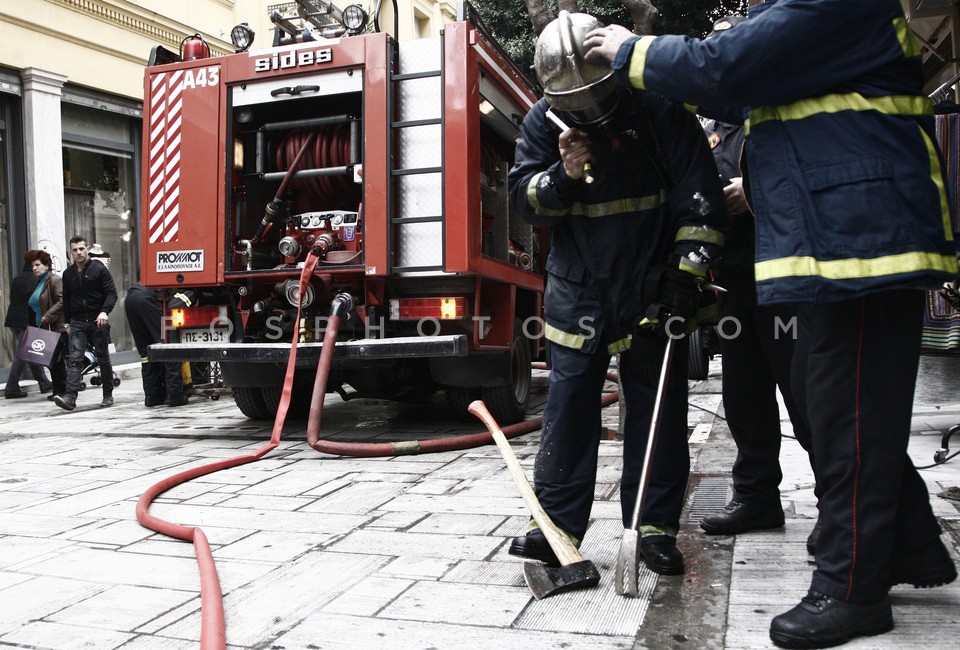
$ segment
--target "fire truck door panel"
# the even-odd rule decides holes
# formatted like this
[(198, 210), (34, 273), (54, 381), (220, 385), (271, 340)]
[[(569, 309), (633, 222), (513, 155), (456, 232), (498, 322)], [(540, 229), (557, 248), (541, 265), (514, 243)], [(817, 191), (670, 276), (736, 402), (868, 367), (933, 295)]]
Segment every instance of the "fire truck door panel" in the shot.
[(442, 222), (420, 222), (401, 225), (398, 229), (398, 245), (400, 253), (398, 260), (400, 269), (408, 269), (412, 270), (441, 267), (443, 262), (442, 237)]
[(442, 62), (441, 39), (433, 38), (399, 42), (399, 75), (395, 83), (396, 109), (395, 138), (397, 153), (394, 170), (395, 212), (394, 216), (395, 271), (442, 270), (444, 261), (443, 222), (443, 196), (445, 180), (443, 170), (443, 89), (441, 72)]
[(261, 82), (249, 83), (233, 88), (233, 107), (301, 99), (312, 97), (358, 92), (362, 90), (363, 80), (361, 71), (346, 71), (342, 70), (281, 79), (275, 78)]
[(223, 249), (223, 161), (221, 142), (221, 69), (218, 64), (151, 74), (148, 86), (150, 117), (143, 132), (146, 143), (145, 220), (143, 228), (145, 281), (149, 284), (187, 286), (214, 284), (222, 279)]

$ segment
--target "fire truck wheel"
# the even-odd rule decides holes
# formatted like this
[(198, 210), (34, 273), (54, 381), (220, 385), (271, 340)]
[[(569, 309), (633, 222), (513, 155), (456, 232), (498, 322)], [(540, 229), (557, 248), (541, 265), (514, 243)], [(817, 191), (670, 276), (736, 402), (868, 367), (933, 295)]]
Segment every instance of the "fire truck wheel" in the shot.
[(232, 387), (232, 391), (236, 404), (243, 414), (248, 418), (261, 420), (274, 418), (275, 412), (271, 413), (264, 402), (260, 387)]
[(689, 334), (688, 365), (688, 378), (691, 380), (704, 380), (708, 378), (709, 354), (706, 337), (710, 334), (702, 328), (698, 328)]
[(521, 320), (517, 319), (515, 324), (510, 365), (510, 382), (499, 386), (481, 388), (481, 397), (496, 420), (502, 424), (511, 424), (523, 420), (528, 407), (532, 380), (531, 355), (529, 343), (523, 333)]
[[(310, 402), (313, 385), (307, 376), (298, 373), (295, 378), (287, 414), (287, 419), (305, 419), (309, 416)], [(282, 386), (264, 387), (260, 389), (264, 404), (269, 414), (268, 419), (274, 419), (278, 411), (282, 393)]]
[(480, 398), (480, 389), (473, 387), (445, 386), (446, 400), (448, 406), (459, 418), (473, 420), (477, 419), (473, 415), (468, 413), (467, 408), (470, 403)]

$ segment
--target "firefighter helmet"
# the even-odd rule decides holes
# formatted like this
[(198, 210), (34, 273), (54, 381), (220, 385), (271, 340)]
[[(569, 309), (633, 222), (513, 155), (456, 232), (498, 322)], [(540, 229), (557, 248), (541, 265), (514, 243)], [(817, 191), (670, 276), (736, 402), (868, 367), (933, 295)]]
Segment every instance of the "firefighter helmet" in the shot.
[(584, 43), (586, 34), (592, 30), (604, 26), (596, 18), (588, 14), (560, 11), (558, 17), (545, 27), (537, 40), (535, 52), (535, 71), (544, 91), (544, 96), (551, 108), (566, 113), (571, 121), (581, 126), (602, 124), (611, 116), (616, 106), (618, 83), (610, 66), (586, 61)]

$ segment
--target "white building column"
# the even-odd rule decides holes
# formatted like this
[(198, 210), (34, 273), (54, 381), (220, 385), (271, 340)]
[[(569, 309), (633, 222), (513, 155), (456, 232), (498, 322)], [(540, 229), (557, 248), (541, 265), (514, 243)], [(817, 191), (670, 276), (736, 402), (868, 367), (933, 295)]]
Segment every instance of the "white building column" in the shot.
[(66, 250), (65, 215), (63, 185), (61, 102), (62, 88), (67, 80), (66, 76), (36, 68), (27, 68), (21, 71), (23, 97), (24, 158), (26, 186), (27, 240), (30, 247), (47, 251), (53, 259), (54, 270), (61, 274), (69, 262)]

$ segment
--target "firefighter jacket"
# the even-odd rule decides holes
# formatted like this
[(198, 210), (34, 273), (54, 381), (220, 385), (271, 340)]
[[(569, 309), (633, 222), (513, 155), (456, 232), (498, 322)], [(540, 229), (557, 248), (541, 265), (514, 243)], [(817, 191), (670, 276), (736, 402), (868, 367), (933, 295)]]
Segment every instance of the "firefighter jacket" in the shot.
[(116, 304), (118, 296), (111, 274), (103, 263), (91, 258), (80, 272), (75, 263), (68, 266), (63, 275), (63, 310), (65, 322), (78, 321), (95, 321), (101, 311), (109, 314)]
[(660, 92), (676, 100), (698, 105), (699, 113), (733, 122), (747, 113), (746, 170), (757, 226), (755, 275), (759, 303), (839, 301), (894, 288), (932, 288), (957, 275), (953, 227), (942, 160), (936, 147), (931, 101), (923, 94), (920, 50), (906, 23), (899, 0), (772, 0), (750, 9), (747, 20), (705, 41), (676, 36), (630, 38), (622, 44), (612, 66), (623, 83)]
[(650, 296), (644, 297), (644, 280), (650, 267), (666, 263), (672, 253), (686, 254), (703, 248), (715, 260), (719, 253), (727, 220), (718, 173), (697, 118), (682, 107), (656, 94), (623, 89), (615, 119), (603, 133), (591, 134), (595, 183), (573, 180), (563, 170), (558, 147), (559, 129), (546, 119), (547, 102), (541, 99), (525, 117), (508, 182), (512, 205), (530, 224), (550, 227), (550, 250), (546, 264), (545, 337), (555, 343), (593, 354), (603, 344), (612, 355), (628, 348), (632, 329), (643, 316)]

